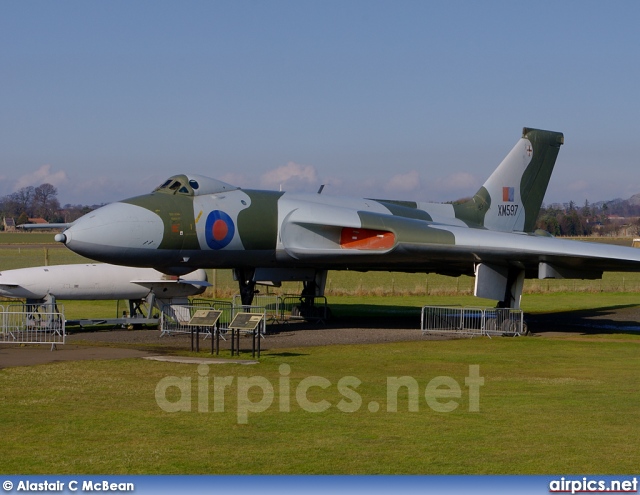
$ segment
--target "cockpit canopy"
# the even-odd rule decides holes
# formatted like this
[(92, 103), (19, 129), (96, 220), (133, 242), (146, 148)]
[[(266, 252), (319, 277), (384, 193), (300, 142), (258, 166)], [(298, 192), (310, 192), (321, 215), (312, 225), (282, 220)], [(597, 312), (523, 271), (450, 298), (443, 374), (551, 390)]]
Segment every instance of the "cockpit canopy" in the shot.
[(195, 196), (219, 193), (238, 189), (240, 188), (218, 180), (198, 175), (186, 175), (182, 174), (173, 176), (168, 179), (153, 191), (168, 194), (181, 194), (189, 196)]

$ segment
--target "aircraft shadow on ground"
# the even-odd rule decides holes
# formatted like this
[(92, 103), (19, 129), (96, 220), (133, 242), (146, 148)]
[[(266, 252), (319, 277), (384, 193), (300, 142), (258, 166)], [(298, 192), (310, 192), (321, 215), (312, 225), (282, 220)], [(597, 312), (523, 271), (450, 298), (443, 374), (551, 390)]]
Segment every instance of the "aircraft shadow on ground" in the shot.
[[(564, 332), (587, 335), (606, 334), (621, 334), (640, 335), (640, 306), (630, 304), (603, 307), (586, 310), (579, 310), (548, 313), (525, 313), (524, 318), (531, 333), (542, 334), (548, 332)], [(299, 322), (282, 324), (272, 326), (274, 333), (299, 330), (323, 330), (345, 328), (378, 329), (420, 329), (420, 308), (404, 306), (344, 305), (336, 304), (330, 306), (334, 316), (330, 320), (319, 322)]]
[(302, 330), (330, 330), (342, 328), (381, 329), (420, 329), (420, 322), (421, 308), (410, 306), (349, 305), (339, 304), (329, 304), (332, 317), (318, 321), (300, 321), (283, 323), (271, 327), (275, 333), (280, 332)]
[(586, 335), (607, 334), (625, 334), (640, 335), (640, 306), (629, 304), (603, 307), (586, 310), (580, 310), (551, 313), (525, 314), (525, 319), (531, 333), (564, 332)]

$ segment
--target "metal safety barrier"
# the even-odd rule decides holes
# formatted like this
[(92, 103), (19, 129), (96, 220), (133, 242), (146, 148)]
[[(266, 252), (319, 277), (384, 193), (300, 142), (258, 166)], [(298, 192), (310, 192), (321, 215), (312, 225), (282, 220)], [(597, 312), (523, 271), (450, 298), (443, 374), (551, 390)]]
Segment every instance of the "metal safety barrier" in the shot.
[[(280, 296), (273, 294), (256, 294), (253, 299), (251, 307), (259, 308), (263, 308), (265, 313), (265, 320), (273, 322), (278, 322), (280, 317), (282, 301)], [(240, 294), (233, 295), (233, 307), (236, 308), (235, 312), (242, 312), (242, 303)]]
[[(160, 324), (161, 335), (182, 334), (190, 334), (194, 328), (189, 323), (197, 310), (202, 309), (214, 309), (223, 311), (217, 323), (217, 328), (223, 336), (229, 328), (230, 324), (237, 313), (251, 313), (262, 314), (263, 318), (259, 328), (260, 335), (266, 334), (266, 324), (286, 322), (295, 320), (321, 322), (326, 321), (330, 315), (326, 297), (322, 296), (316, 296), (302, 297), (298, 295), (281, 296), (268, 294), (270, 295), (255, 295), (253, 306), (243, 306), (239, 295), (234, 296), (233, 303), (226, 301), (193, 300), (189, 305), (168, 304), (161, 307)], [(212, 329), (204, 327), (198, 332), (206, 338), (211, 336)]]
[[(162, 306), (161, 310), (159, 327), (161, 331), (161, 336), (173, 334), (190, 334), (193, 330), (193, 326), (188, 325), (196, 311), (203, 309), (213, 309), (222, 310), (223, 312), (217, 323), (219, 329), (227, 329), (232, 317), (232, 307), (231, 303), (224, 301), (217, 301), (193, 300), (189, 305), (175, 304), (166, 304)], [(199, 333), (206, 338), (211, 336), (212, 329), (204, 326)]]
[[(203, 309), (213, 309), (223, 311), (216, 324), (217, 328), (223, 339), (228, 330), (230, 324), (237, 313), (242, 312), (262, 314), (263, 317), (260, 329), (260, 333), (264, 335), (266, 332), (266, 324), (267, 308), (260, 306), (235, 306), (231, 303), (227, 301), (209, 301), (199, 300), (198, 304), (180, 305), (164, 305), (161, 312), (160, 323), (161, 336), (175, 334), (191, 334), (194, 327), (188, 324), (196, 311)], [(212, 329), (208, 327), (203, 327), (199, 329), (199, 334), (205, 338), (212, 337)]]
[(7, 307), (0, 307), (0, 343), (39, 344), (51, 344), (53, 349), (56, 344), (64, 344), (66, 339), (65, 317), (62, 311), (51, 305), (11, 305)]
[(423, 306), (421, 316), (421, 332), (460, 334), (460, 335), (513, 336), (523, 335), (527, 333), (522, 310), (502, 308), (451, 307), (443, 306)]
[[(326, 321), (330, 316), (330, 312), (327, 303), (327, 298), (323, 296), (277, 295), (269, 294), (261, 295), (259, 294), (254, 296), (252, 308), (263, 308), (265, 313), (265, 322), (280, 323), (285, 323), (291, 321), (311, 321), (319, 323)], [(236, 294), (233, 299), (234, 312), (243, 312), (240, 295)]]

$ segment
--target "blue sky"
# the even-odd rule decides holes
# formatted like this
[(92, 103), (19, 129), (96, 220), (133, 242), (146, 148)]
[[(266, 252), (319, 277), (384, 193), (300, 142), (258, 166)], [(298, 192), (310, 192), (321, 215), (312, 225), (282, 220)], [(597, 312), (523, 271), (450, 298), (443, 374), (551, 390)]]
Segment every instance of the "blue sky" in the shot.
[(148, 192), (172, 174), (190, 172), (218, 178), (242, 187), (314, 191), (324, 182), (326, 194), (443, 201), (473, 194), (520, 137), (523, 126), (563, 131), (565, 138), (545, 202), (596, 201), (640, 194), (640, 169), (636, 150), (640, 125), (640, 2), (631, 1), (339, 1), (5, 1), (0, 5), (0, 196), (27, 185), (55, 184), (61, 203), (100, 204)]

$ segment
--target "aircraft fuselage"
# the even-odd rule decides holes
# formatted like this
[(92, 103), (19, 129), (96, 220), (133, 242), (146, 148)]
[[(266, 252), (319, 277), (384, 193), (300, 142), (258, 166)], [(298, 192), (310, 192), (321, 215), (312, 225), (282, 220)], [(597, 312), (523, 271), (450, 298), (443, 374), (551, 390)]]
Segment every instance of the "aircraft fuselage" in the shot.
[(521, 138), (473, 197), (460, 203), (443, 204), (388, 200), (343, 198), (320, 194), (299, 194), (275, 191), (244, 190), (214, 179), (193, 175), (175, 175), (150, 194), (113, 203), (82, 217), (56, 239), (83, 256), (108, 263), (154, 268), (168, 274), (183, 274), (197, 268), (232, 268), (239, 283), (244, 305), (250, 303), (254, 284), (261, 281), (301, 280), (305, 282), (304, 294), (321, 295), (327, 270), (374, 270), (476, 275), (475, 295), (496, 300), (504, 307), (518, 307), (524, 278), (600, 278), (604, 270), (640, 271), (640, 250), (562, 240), (535, 231), (535, 223), (560, 148), (564, 141), (562, 133), (525, 128)]

